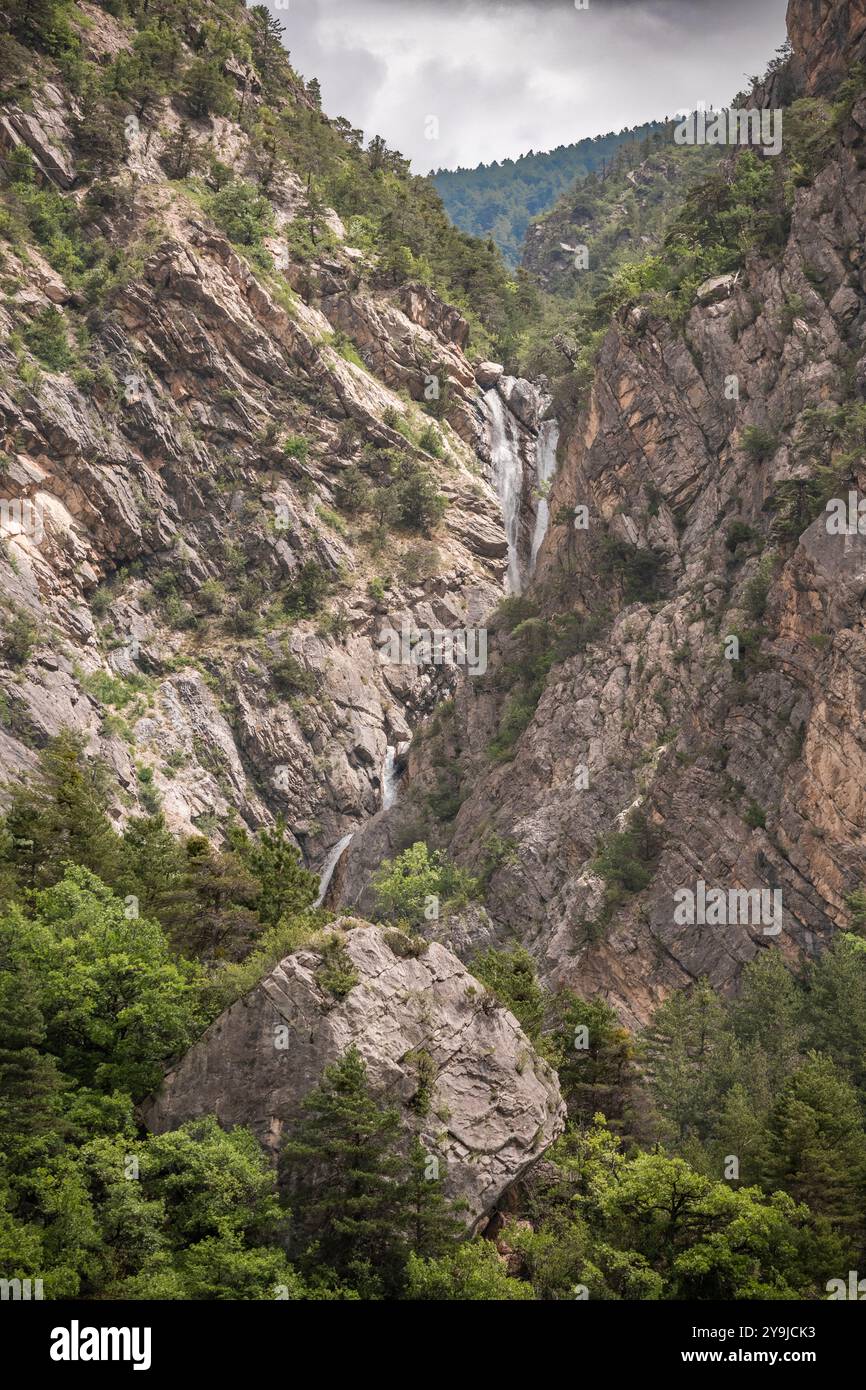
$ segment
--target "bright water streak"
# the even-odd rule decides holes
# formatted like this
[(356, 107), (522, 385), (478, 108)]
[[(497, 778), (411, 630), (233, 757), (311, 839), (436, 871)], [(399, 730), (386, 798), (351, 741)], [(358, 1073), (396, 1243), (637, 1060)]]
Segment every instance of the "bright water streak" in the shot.
[(494, 482), (500, 501), (508, 546), (507, 588), (512, 595), (521, 593), (521, 578), (518, 548), (521, 498), (523, 489), (523, 472), (519, 446), (519, 435), (512, 417), (496, 389), (485, 392), (484, 401), (489, 423), (490, 450)]
[(534, 571), (537, 557), (549, 526), (549, 507), (545, 496), (546, 486), (554, 476), (556, 469), (556, 454), (559, 436), (559, 427), (556, 420), (551, 419), (542, 422), (539, 432), (536, 453), (536, 479), (540, 494), (537, 506), (535, 527), (531, 547), (530, 572)]
[(338, 862), (353, 838), (353, 833), (349, 833), (338, 841), (329, 853), (321, 870), (318, 896), (313, 906), (321, 906), (323, 902)]

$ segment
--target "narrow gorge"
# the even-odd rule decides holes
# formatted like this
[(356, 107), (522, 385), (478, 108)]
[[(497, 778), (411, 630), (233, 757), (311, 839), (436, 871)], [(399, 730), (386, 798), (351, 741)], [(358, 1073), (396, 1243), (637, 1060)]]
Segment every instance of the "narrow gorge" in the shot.
[[(866, 1256), (866, 550), (860, 488), (866, 488), (866, 0), (788, 0), (788, 39), (730, 110), (784, 119), (779, 150), (756, 141), (692, 143), (669, 114), (559, 149), (423, 177), (386, 139), (328, 111), (317, 75), (302, 77), (290, 50), (321, 19), (228, 0), (9, 0), (0, 24), (0, 1282), (37, 1280), (49, 1301), (367, 1301), (816, 1302)], [(671, 51), (684, 23), (681, 0), (647, 1), (651, 33)], [(496, 9), (504, 33), (527, 18), (525, 0)], [(750, 31), (738, 9), (725, 39), (738, 54)], [(490, 6), (472, 16), (494, 38)]]

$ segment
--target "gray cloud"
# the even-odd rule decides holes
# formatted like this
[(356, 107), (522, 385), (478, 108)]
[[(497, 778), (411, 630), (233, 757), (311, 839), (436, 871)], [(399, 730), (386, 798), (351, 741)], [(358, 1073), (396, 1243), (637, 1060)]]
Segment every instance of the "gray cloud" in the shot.
[[(721, 106), (745, 85), (746, 75), (760, 72), (785, 36), (785, 0), (590, 0), (588, 10), (576, 10), (572, 0), (326, 0), (272, 0), (269, 6), (286, 27), (286, 41), (296, 67), (307, 77), (319, 77), (328, 114), (343, 114), (369, 134), (379, 133), (411, 159), (416, 172), (515, 156), (665, 115), (700, 102)], [(438, 137), (430, 139), (431, 116), (438, 120)]]

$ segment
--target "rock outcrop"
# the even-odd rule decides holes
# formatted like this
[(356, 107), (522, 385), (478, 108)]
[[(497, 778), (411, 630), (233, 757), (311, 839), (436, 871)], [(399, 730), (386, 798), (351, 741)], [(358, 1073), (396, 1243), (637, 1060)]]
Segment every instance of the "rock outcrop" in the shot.
[(465, 1202), (467, 1224), (476, 1228), (505, 1190), (542, 1154), (564, 1126), (564, 1110), (554, 1072), (536, 1053), (511, 1014), (496, 1003), (453, 954), (435, 942), (420, 955), (406, 954), (410, 938), (348, 919), (335, 922), (358, 982), (337, 1000), (321, 981), (322, 954), (311, 947), (284, 958), (250, 993), (225, 1011), (168, 1075), (158, 1096), (143, 1111), (148, 1128), (161, 1133), (201, 1114), (214, 1113), (223, 1125), (247, 1125), (274, 1156), (299, 1115), (300, 1103), (321, 1078), (324, 1068), (354, 1045), (364, 1058), (372, 1086), (385, 1101), (399, 1105), (408, 1125), (443, 1166), (448, 1194)]
[(788, 32), (795, 53), (801, 61), (806, 75), (807, 91), (811, 94), (831, 92), (847, 74), (853, 65), (866, 59), (866, 0), (789, 0), (787, 15)]

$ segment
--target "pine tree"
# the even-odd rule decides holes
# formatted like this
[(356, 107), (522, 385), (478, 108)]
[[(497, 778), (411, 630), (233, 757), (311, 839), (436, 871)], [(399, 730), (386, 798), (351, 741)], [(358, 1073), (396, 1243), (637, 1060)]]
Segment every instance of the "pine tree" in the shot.
[(66, 861), (84, 865), (110, 885), (116, 880), (120, 859), (120, 843), (103, 808), (110, 800), (107, 770), (101, 762), (85, 757), (82, 737), (66, 730), (52, 739), (40, 755), (38, 776), (30, 787), (15, 790), (5, 824), (7, 835), (5, 853), (16, 870), (21, 888), (32, 888), (54, 883), (61, 877)]
[(0, 931), (0, 1145), (7, 1158), (29, 1146), (30, 1141), (51, 1131), (58, 1122), (58, 1099), (62, 1081), (54, 1058), (42, 1053), (46, 1030), (35, 980), (26, 965), (10, 959), (9, 942), (11, 927), (5, 925)]
[(248, 11), (251, 23), (250, 39), (253, 62), (266, 89), (280, 70), (281, 63), (288, 65), (289, 55), (283, 46), (284, 25), (263, 5), (255, 5)]
[(292, 916), (303, 911), (314, 903), (318, 889), (318, 876), (303, 867), (299, 852), (286, 837), (284, 816), (279, 816), (273, 829), (262, 829), (249, 852), (248, 861), (251, 871), (260, 880), (261, 890), (256, 903), (256, 910), (260, 921), (265, 928), (275, 926), (283, 916)]
[(120, 896), (134, 895), (138, 912), (144, 916), (155, 917), (168, 929), (175, 925), (186, 898), (184, 876), (186, 861), (182, 846), (166, 827), (162, 813), (156, 815), (131, 818), (124, 831), (121, 843), (121, 867), (116, 887)]
[(406, 1191), (407, 1195), (408, 1241), (413, 1254), (421, 1258), (436, 1258), (447, 1253), (465, 1232), (464, 1225), (457, 1215), (455, 1207), (445, 1195), (438, 1159), (427, 1152), (418, 1137), (414, 1135), (409, 1148), (409, 1171)]
[(642, 1040), (642, 1051), (646, 1072), (661, 1115), (670, 1126), (675, 1140), (682, 1142), (691, 1132), (703, 1130), (710, 1108), (707, 1104), (707, 1088), (710, 1077), (709, 1067), (719, 1051), (723, 1026), (723, 1005), (707, 980), (702, 980), (689, 991), (676, 991), (656, 1012)]
[(401, 1129), (398, 1111), (370, 1095), (366, 1066), (357, 1049), (352, 1046), (339, 1061), (326, 1069), (320, 1085), (305, 1098), (303, 1119), (281, 1153), (281, 1168), (293, 1214), (292, 1249), (306, 1275), (321, 1277), (325, 1269), (366, 1298), (391, 1297), (402, 1288), (407, 1254), (406, 1228), (408, 1219), (407, 1164), (400, 1147)]
[(181, 121), (177, 128), (170, 134), (166, 140), (160, 161), (171, 179), (185, 180), (193, 171), (197, 162), (197, 148), (187, 121)]
[(217, 62), (209, 58), (197, 58), (190, 66), (185, 76), (183, 87), (183, 92), (190, 114), (195, 118), (203, 118), (209, 115), (228, 115), (235, 104), (233, 88), (223, 75)]
[(257, 934), (258, 923), (253, 909), (256, 899), (257, 884), (242, 858), (232, 851), (217, 852), (205, 837), (193, 836), (184, 845), (186, 864), (181, 888), (176, 899), (176, 914), (172, 934), (178, 944), (196, 954), (210, 958), (237, 959), (247, 950)]
[(787, 1083), (769, 1119), (764, 1178), (766, 1187), (779, 1186), (798, 1200), (807, 1203), (814, 1213), (827, 1216), (839, 1230), (863, 1234), (863, 1198), (866, 1187), (866, 1142), (856, 1092), (828, 1057), (813, 1052)]

